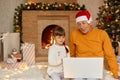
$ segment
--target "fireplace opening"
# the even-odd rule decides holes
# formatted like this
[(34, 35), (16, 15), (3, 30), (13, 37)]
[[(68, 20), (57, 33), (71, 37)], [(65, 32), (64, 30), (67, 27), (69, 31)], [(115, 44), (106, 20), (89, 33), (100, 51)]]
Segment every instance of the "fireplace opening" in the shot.
[(42, 35), (42, 46), (41, 44), (42, 48), (43, 49), (48, 49), (54, 42), (53, 35), (52, 37), (53, 31), (53, 29), (57, 26), (54, 24), (50, 25), (49, 25), (43, 30)]

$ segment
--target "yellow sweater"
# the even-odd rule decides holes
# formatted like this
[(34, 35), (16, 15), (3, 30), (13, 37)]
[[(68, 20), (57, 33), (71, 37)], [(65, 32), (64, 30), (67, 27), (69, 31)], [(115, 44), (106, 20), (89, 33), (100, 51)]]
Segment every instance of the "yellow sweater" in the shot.
[(113, 76), (117, 77), (118, 75), (118, 66), (117, 61), (115, 56), (114, 51), (112, 47), (110, 39), (107, 33), (103, 30), (97, 29), (98, 28), (93, 28), (93, 30), (87, 34), (83, 34), (77, 29), (75, 30), (71, 33), (69, 46), (70, 48), (70, 53), (71, 57), (103, 57), (105, 56), (108, 62), (110, 69), (113, 74)]

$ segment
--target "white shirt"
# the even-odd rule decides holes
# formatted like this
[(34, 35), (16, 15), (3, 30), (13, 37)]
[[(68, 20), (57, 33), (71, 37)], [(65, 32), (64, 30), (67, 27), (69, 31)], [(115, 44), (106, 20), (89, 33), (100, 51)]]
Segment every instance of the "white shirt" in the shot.
[[(53, 44), (54, 45), (50, 46), (48, 53), (48, 61), (49, 65), (57, 65), (61, 63), (62, 63), (62, 59), (66, 57), (70, 57), (70, 53), (66, 53), (65, 46), (61, 46)], [(58, 73), (63, 72), (63, 65), (59, 65), (61, 66), (51, 67), (53, 66), (48, 66), (47, 73), (50, 75), (55, 72)], [(68, 49), (69, 50), (68, 46), (66, 46)]]

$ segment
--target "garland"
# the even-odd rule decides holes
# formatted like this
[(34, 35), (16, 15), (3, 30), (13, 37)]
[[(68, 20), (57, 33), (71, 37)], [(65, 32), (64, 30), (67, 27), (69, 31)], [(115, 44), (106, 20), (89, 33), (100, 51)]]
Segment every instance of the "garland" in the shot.
[(49, 3), (44, 4), (40, 2), (36, 3), (28, 3), (22, 4), (16, 8), (15, 7), (14, 20), (14, 32), (20, 32), (18, 33), (22, 34), (22, 11), (25, 10), (57, 10), (61, 11), (59, 10), (70, 11), (74, 11), (81, 10), (85, 9), (85, 5), (82, 5), (80, 8), (80, 5), (76, 3), (72, 2), (74, 3), (60, 3), (54, 2), (56, 3), (48, 4)]

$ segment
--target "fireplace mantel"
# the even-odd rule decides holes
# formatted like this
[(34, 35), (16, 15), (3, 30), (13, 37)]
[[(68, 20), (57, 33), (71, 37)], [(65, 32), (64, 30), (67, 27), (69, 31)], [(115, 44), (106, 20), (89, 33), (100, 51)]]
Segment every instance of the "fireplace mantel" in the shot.
[(24, 42), (28, 42), (36, 44), (35, 45), (35, 53), (36, 57), (46, 57), (47, 59), (47, 53), (48, 49), (42, 49), (41, 46), (41, 37), (42, 33), (46, 26), (52, 24), (56, 24), (61, 26), (65, 29), (66, 33), (66, 42), (68, 45), (70, 33), (73, 29), (77, 28), (76, 27), (75, 16), (78, 11), (35, 11), (37, 10), (33, 11), (35, 10), (31, 11), (25, 11), (27, 10), (23, 11), (22, 16), (22, 34), (23, 32), (22, 38)]

